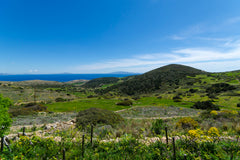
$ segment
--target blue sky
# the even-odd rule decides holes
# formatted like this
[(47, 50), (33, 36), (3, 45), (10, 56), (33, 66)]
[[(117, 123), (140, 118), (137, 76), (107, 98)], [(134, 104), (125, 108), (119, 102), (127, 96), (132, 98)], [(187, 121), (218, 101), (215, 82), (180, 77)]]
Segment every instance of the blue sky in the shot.
[(235, 70), (240, 69), (240, 1), (236, 0), (143, 0), (68, 0), (9, 0), (0, 2), (0, 73), (22, 74), (29, 73), (35, 74), (68, 72), (73, 73), (105, 73), (117, 71), (125, 71), (142, 73), (172, 63), (192, 66), (203, 70), (215, 72)]

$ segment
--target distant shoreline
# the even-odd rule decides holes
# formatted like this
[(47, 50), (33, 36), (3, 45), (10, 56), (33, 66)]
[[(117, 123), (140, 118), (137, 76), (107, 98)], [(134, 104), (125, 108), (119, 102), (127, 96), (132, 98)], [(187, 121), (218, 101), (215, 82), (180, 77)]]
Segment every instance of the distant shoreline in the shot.
[(131, 73), (133, 74), (32, 74), (26, 75), (28, 74), (16, 75), (0, 75), (0, 81), (18, 82), (21, 81), (40, 80), (47, 81), (67, 82), (75, 80), (90, 80), (98, 78), (109, 77), (124, 77), (136, 75), (140, 75), (136, 73), (137, 74)]

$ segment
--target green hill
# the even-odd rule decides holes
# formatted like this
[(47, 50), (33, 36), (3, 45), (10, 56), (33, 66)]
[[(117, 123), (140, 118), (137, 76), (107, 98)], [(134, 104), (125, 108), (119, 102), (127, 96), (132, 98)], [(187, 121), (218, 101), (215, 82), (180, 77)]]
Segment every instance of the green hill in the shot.
[(106, 93), (110, 91), (113, 91), (118, 92), (122, 94), (132, 95), (148, 93), (153, 92), (159, 90), (166, 90), (176, 88), (180, 85), (190, 84), (194, 82), (194, 79), (187, 78), (187, 76), (195, 76), (201, 74), (207, 74), (207, 72), (187, 66), (175, 64), (171, 64), (171, 65), (164, 66), (146, 73), (141, 75), (136, 76), (123, 82), (116, 85), (111, 86), (105, 89), (101, 89), (97, 90), (97, 93)]
[(82, 86), (82, 87), (87, 88), (93, 88), (102, 87), (104, 85), (117, 83), (120, 79), (121, 78), (111, 77), (105, 77), (103, 78), (97, 78), (89, 81)]

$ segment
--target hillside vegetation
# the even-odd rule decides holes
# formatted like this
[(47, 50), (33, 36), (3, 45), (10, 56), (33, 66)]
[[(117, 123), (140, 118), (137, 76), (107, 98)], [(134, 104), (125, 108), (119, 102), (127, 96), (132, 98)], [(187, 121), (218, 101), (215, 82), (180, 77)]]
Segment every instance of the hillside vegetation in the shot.
[(105, 78), (100, 78), (94, 79), (84, 84), (83, 87), (87, 88), (91, 88), (102, 87), (104, 85), (108, 84), (112, 84), (117, 83), (120, 79), (121, 78), (111, 77), (103, 77)]
[(140, 94), (149, 93), (160, 90), (167, 90), (176, 88), (182, 85), (194, 83), (192, 79), (188, 79), (187, 76), (193, 76), (201, 74), (205, 74), (208, 73), (194, 68), (182, 65), (172, 64), (173, 65), (168, 65), (151, 71), (144, 74), (140, 75), (116, 85), (108, 87), (107, 89), (102, 90), (98, 90), (97, 93), (106, 93), (110, 91), (115, 91), (123, 94), (132, 95)]

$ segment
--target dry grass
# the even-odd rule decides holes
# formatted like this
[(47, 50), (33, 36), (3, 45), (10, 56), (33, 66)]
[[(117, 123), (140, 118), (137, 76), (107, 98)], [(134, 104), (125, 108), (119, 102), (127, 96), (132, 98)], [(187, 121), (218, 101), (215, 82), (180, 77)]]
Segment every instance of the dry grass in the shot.
[(177, 117), (186, 116), (193, 116), (197, 115), (197, 114), (202, 111), (199, 110), (188, 108), (175, 107), (171, 106), (167, 107), (156, 107), (151, 106), (147, 107), (134, 107), (121, 111), (118, 112), (122, 117), (127, 118), (159, 118), (174, 117), (179, 116)]

